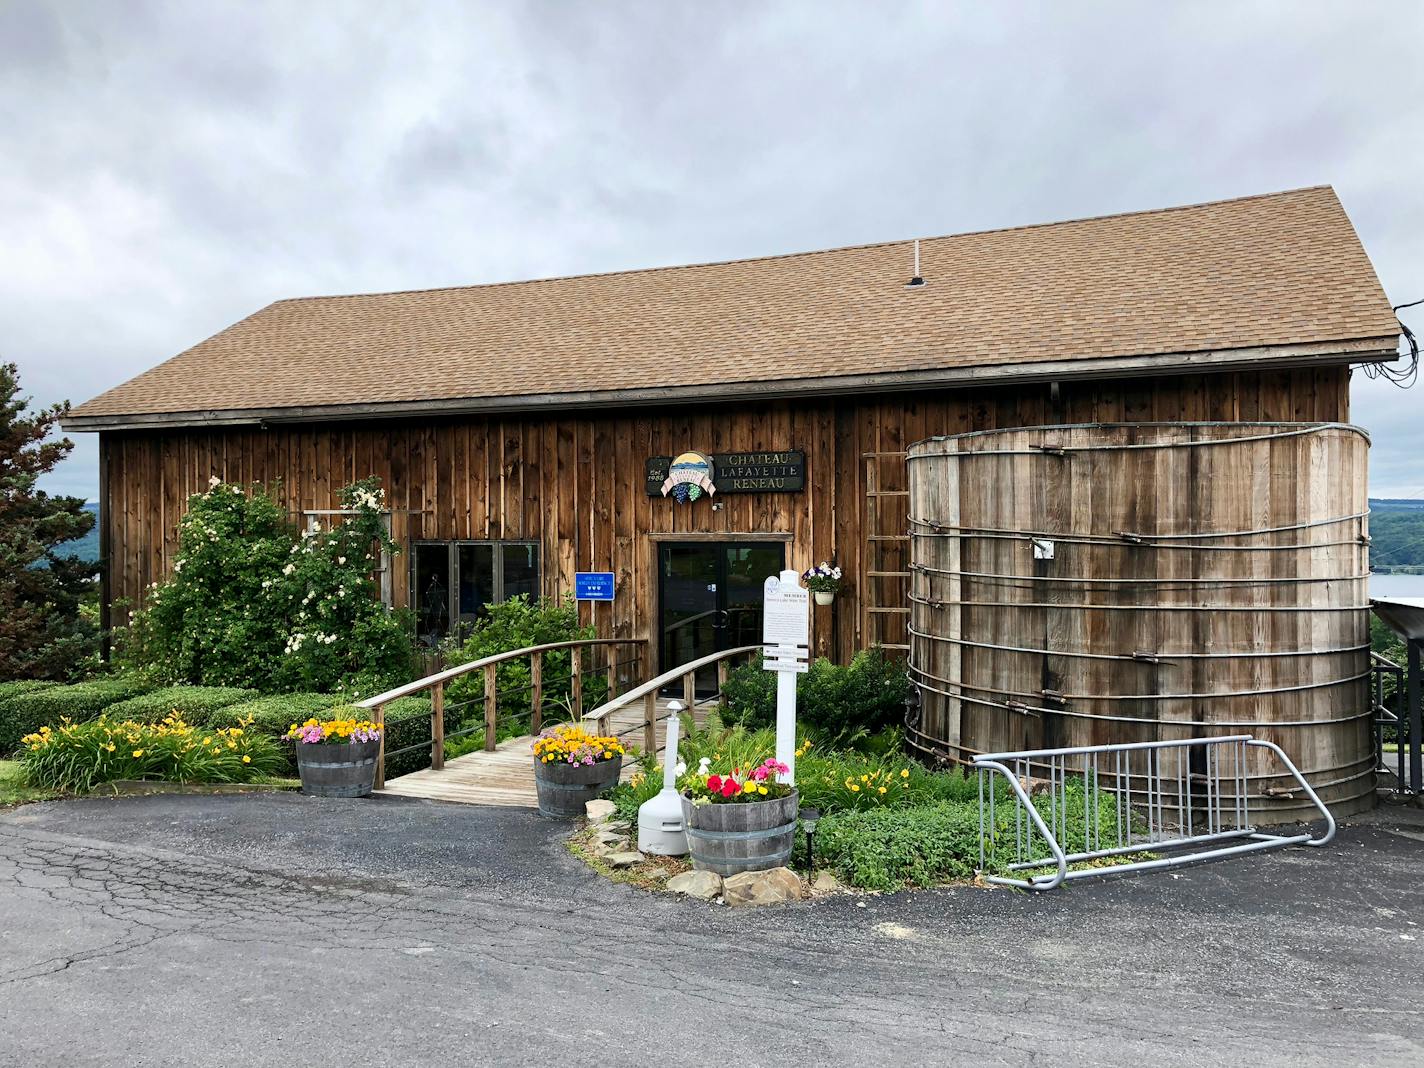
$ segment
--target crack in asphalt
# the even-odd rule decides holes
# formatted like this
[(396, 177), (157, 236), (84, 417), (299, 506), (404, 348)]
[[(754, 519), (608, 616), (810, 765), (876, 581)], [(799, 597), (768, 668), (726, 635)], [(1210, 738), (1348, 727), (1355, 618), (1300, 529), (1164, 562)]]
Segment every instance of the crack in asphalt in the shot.
[[(1245, 907), (1239, 895), (1263, 871), (1297, 886), (1312, 876), (1296, 861), (1242, 875), (1221, 870), (1197, 876), (1196, 884), (1131, 882), (1051, 898), (968, 890), (873, 898), (865, 911), (849, 900), (758, 913), (718, 909), (602, 883), (568, 855), (547, 827), (510, 824), (527, 837), (503, 870), (481, 870), (476, 853), (450, 852), (474, 874), (461, 883), (402, 857), (351, 862), (265, 846), (257, 831), (222, 845), (178, 820), (123, 824), (121, 842), (93, 836), (85, 820), (0, 818), (0, 1007), (23, 997), (44, 1002), (74, 988), (96, 997), (91, 973), (127, 991), (155, 963), (174, 962), (188, 973), (203, 961), (293, 960), (293, 954), (338, 954), (360, 973), (430, 1000), (427, 1018), (479, 1029), (489, 1044), (542, 1042), (563, 1049), (581, 1033), (605, 1035), (602, 1017), (570, 1022), (547, 992), (557, 991), (634, 1023), (644, 1038), (664, 1012), (685, 1028), (689, 1014), (721, 1025), (708, 1050), (737, 1045), (749, 1066), (781, 1052), (814, 1063), (903, 1059), (907, 1048), (972, 1055), (987, 1064), (1107, 1060), (1107, 1049), (1147, 1051), (1161, 1064), (1228, 1063), (1251, 1051), (1260, 1063), (1386, 1062), (1418, 1056), (1419, 969), (1401, 970), (1400, 954), (1420, 951), (1374, 930), (1386, 913), (1403, 924), (1419, 901), (1408, 866), (1386, 865), (1367, 879), (1330, 879), (1330, 910), (1301, 893)], [(23, 908), (36, 929), (9, 929), (12, 904)], [(463, 1004), (461, 990), (480, 991), (484, 1015)], [(1341, 853), (1354, 869), (1381, 851)], [(480, 814), (439, 817), (479, 827)], [(13, 1036), (0, 1010), (0, 1047)], [(1251, 910), (1264, 910), (1266, 930), (1250, 923)], [(876, 929), (888, 925), (912, 934), (895, 939)], [(131, 806), (135, 820), (165, 808)], [(1202, 892), (1223, 894), (1215, 908), (1202, 903)], [(248, 997), (264, 994), (247, 979)]]

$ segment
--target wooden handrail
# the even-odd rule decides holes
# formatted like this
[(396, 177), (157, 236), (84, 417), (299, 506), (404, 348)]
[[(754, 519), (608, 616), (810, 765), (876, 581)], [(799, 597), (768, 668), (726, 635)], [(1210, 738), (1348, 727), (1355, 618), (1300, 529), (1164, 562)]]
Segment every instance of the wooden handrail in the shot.
[[(544, 682), (542, 669), (544, 653), (567, 649), (571, 650), (571, 687), (575, 717), (580, 715), (582, 694), (581, 651), (585, 646), (647, 645), (647, 638), (599, 638), (554, 642), (502, 652), (450, 668), (358, 702), (355, 707), (370, 710), (374, 722), (384, 728), (384, 708), (390, 702), (428, 690), (432, 691), (431, 748), (432, 768), (439, 770), (444, 765), (444, 686), (453, 680), (476, 671), (484, 671), (485, 750), (492, 751), (496, 748), (497, 704), (497, 669), (499, 664), (524, 656), (531, 656), (531, 717), (533, 729), (537, 732), (541, 725)], [(375, 789), (383, 788), (385, 781), (385, 733), (383, 728), (377, 758)], [(616, 683), (615, 666), (611, 660), (605, 668), (612, 696)]]
[(739, 656), (762, 652), (764, 645), (758, 644), (739, 647), (714, 653), (671, 669), (615, 698), (609, 700), (581, 717), (586, 721), (594, 721), (598, 734), (607, 734), (607, 720), (615, 712), (639, 700), (644, 702), (644, 751), (649, 754), (656, 751), (656, 723), (667, 717), (656, 714), (656, 698), (662, 687), (684, 679), (683, 694), (686, 707), (690, 712), (695, 704), (695, 679), (697, 671), (713, 665), (717, 665), (719, 693), (726, 680), (728, 661)]

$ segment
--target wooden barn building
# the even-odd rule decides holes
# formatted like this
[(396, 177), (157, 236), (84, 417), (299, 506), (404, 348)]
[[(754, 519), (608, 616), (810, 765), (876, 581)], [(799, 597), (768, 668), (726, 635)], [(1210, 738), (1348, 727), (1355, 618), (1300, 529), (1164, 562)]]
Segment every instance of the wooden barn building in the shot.
[(832, 606), (815, 609), (814, 649), (841, 660), (873, 642), (905, 646), (907, 617), (906, 448), (930, 436), (1043, 424), (1136, 421), (1348, 421), (1350, 365), (1396, 358), (1397, 324), (1367, 256), (1332, 189), (1321, 187), (1189, 207), (740, 261), (461, 288), (281, 300), (71, 412), (65, 428), (101, 434), (101, 529), (105, 601), (141, 602), (146, 586), (169, 571), (185, 501), (211, 479), (278, 484), (295, 520), (336, 508), (339, 487), (374, 473), (387, 489), (392, 533), (406, 553), (389, 571), (391, 602), (415, 608), (422, 634), (446, 633), (472, 621), (486, 603), (521, 592), (564, 595), (580, 571), (613, 571), (617, 593), (595, 620), (609, 636), (647, 636), (662, 669), (712, 650), (759, 641), (762, 578), (832, 558), (844, 568), (848, 587)]

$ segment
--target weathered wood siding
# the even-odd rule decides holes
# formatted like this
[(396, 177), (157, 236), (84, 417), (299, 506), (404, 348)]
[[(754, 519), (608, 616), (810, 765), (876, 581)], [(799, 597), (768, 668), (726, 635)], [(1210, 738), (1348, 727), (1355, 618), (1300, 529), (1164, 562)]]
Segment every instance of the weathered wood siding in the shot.
[[(598, 623), (613, 637), (653, 632), (657, 536), (700, 534), (781, 534), (789, 537), (789, 566), (803, 568), (834, 554), (846, 567), (851, 586), (833, 609), (816, 609), (813, 638), (819, 653), (847, 658), (870, 637), (903, 640), (903, 629), (867, 637), (859, 600), (865, 590), (866, 452), (900, 453), (917, 439), (972, 430), (1066, 422), (1206, 420), (1345, 420), (1348, 416), (1348, 370), (1338, 366), (1301, 370), (1064, 383), (1055, 398), (1048, 385), (804, 401), (522, 416), (104, 433), (101, 444), (102, 551), (108, 561), (107, 598), (133, 603), (172, 567), (178, 521), (189, 495), (205, 489), (210, 478), (278, 485), (289, 510), (334, 508), (340, 487), (372, 473), (381, 478), (395, 513), (393, 534), (404, 546), (417, 539), (533, 539), (541, 542), (543, 587), (550, 596), (568, 592), (575, 570), (615, 570), (619, 598)], [(686, 505), (645, 496), (644, 460), (690, 449), (712, 452), (805, 449), (808, 487), (801, 493), (727, 494)], [(887, 531), (904, 532), (905, 498), (885, 498), (878, 521)], [(906, 490), (903, 461), (882, 461), (879, 480), (884, 491)], [(408, 603), (406, 561), (395, 562), (394, 599)]]
[[(910, 453), (913, 548), (911, 674), (920, 686), (921, 716), (911, 740), (936, 754), (967, 758), (977, 753), (1246, 734), (1281, 745), (1331, 805), (1369, 807), (1375, 793), (1370, 701), (1366, 460), (1368, 440), (1354, 427), (1239, 423), (1006, 430), (921, 442)], [(1253, 749), (1247, 762), (1253, 810), (1273, 812), (1277, 822), (1309, 817), (1313, 806), (1291, 791), (1291, 777), (1271, 754)], [(1035, 553), (1034, 537), (1052, 541), (1052, 559)]]

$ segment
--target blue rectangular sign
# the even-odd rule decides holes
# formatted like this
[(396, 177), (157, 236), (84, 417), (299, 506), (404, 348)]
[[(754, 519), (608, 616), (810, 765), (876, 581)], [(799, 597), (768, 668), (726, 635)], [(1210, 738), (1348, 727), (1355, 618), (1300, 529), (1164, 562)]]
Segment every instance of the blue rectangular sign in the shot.
[(575, 598), (580, 601), (613, 601), (615, 592), (614, 572), (575, 572)]

